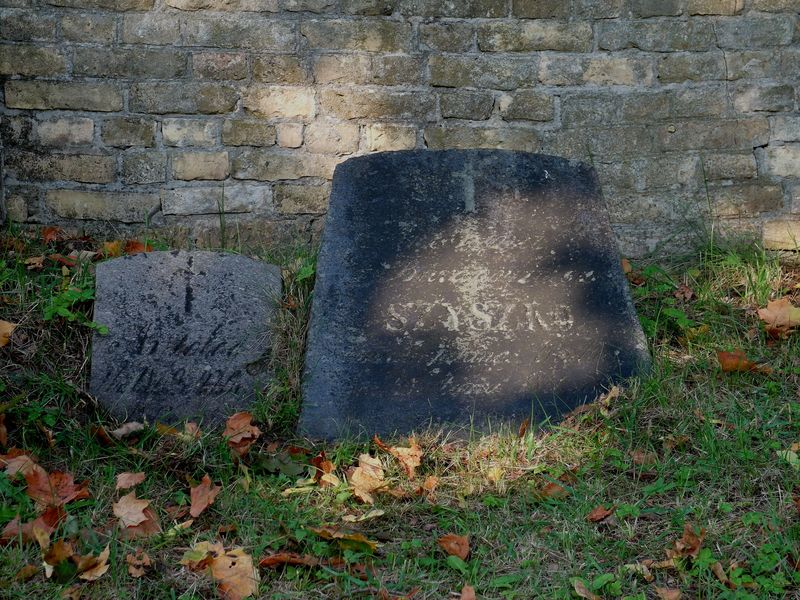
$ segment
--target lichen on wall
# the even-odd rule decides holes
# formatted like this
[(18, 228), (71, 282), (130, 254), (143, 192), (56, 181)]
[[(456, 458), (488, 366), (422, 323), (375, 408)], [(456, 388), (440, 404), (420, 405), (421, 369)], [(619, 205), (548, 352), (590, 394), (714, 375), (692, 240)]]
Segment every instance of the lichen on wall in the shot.
[(86, 229), (176, 228), (195, 240), (212, 243), (222, 210), (229, 229), (261, 238), (309, 238), (322, 228), (333, 168), (349, 156), (386, 150), (487, 147), (541, 152), (590, 161), (598, 171), (617, 235), (626, 254), (683, 247), (710, 227), (751, 232), (784, 247), (800, 229), (800, 0), (0, 0), (0, 75), (2, 79), (3, 202), (10, 219), (27, 224), (58, 224)]

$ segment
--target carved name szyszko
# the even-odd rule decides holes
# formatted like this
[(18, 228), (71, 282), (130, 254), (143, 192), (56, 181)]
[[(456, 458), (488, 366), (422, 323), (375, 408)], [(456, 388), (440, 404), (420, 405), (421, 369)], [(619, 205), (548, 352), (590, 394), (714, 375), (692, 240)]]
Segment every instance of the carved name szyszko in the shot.
[(498, 302), (479, 302), (466, 306), (455, 305), (445, 302), (434, 303), (414, 302), (389, 304), (386, 311), (385, 328), (392, 332), (426, 330), (442, 328), (452, 332), (465, 331), (502, 332), (525, 331), (549, 331), (570, 330), (574, 324), (574, 319), (569, 306), (558, 306), (548, 309), (544, 308), (533, 302), (503, 304)]

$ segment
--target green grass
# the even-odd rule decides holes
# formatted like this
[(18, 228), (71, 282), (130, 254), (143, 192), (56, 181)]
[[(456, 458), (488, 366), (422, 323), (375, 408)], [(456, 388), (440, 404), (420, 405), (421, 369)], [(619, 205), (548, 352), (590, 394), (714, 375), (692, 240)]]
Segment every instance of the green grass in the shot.
[[(756, 249), (714, 250), (671, 264), (634, 264), (644, 283), (631, 288), (655, 358), (651, 374), (633, 382), (606, 408), (579, 413), (557, 426), (535, 428), (520, 439), (513, 429), (462, 441), (431, 430), (418, 435), (425, 452), (416, 480), (411, 483), (395, 460), (369, 443), (352, 440), (321, 447), (291, 436), (300, 405), (299, 380), (313, 279), (313, 255), (303, 249), (268, 256), (284, 267), (285, 295), (280, 304), (276, 342), (270, 360), (277, 382), (263, 393), (253, 411), (263, 434), (244, 461), (236, 463), (219, 431), (205, 430), (198, 441), (186, 441), (148, 429), (124, 443), (105, 445), (92, 433), (97, 426), (115, 427), (86, 393), (88, 344), (91, 334), (91, 301), (82, 295), (63, 297), (72, 288), (91, 294), (91, 269), (69, 269), (47, 262), (41, 271), (25, 269), (25, 258), (65, 250), (64, 243), (47, 248), (17, 232), (2, 239), (5, 259), (0, 267), (0, 318), (19, 324), (9, 345), (0, 349), (0, 393), (11, 445), (32, 451), (47, 471), (62, 470), (89, 481), (92, 498), (67, 505), (69, 517), (53, 538), (74, 540), (83, 555), (111, 544), (110, 570), (96, 583), (82, 584), (83, 598), (217, 598), (212, 579), (179, 566), (183, 553), (199, 540), (221, 540), (227, 547), (242, 547), (256, 559), (282, 549), (366, 566), (367, 577), (327, 566), (261, 570), (260, 598), (380, 598), (379, 589), (399, 598), (416, 588), (415, 598), (442, 599), (472, 583), (479, 598), (575, 598), (573, 582), (577, 577), (602, 598), (655, 598), (655, 587), (679, 588), (686, 598), (782, 598), (800, 595), (800, 515), (792, 499), (799, 472), (777, 454), (800, 440), (800, 331), (785, 340), (768, 340), (754, 311), (771, 299), (788, 295), (798, 300), (800, 276)], [(285, 496), (300, 477), (281, 473), (274, 459), (292, 445), (309, 449), (305, 462), (323, 448), (341, 480), (363, 451), (379, 456), (392, 483), (412, 492), (406, 499), (378, 494), (375, 506), (385, 515), (349, 526), (381, 544), (373, 555), (360, 548), (346, 550), (313, 534), (308, 528), (341, 523), (344, 515), (364, 515), (371, 507), (358, 504), (346, 484)], [(223, 489), (216, 502), (185, 530), (134, 542), (120, 540), (112, 510), (116, 474), (143, 470), (147, 475), (136, 496), (151, 500), (165, 531), (175, 525), (169, 511), (188, 502), (189, 489), (206, 473)], [(2, 598), (56, 598), (77, 580), (48, 581), (42, 571), (25, 583), (14, 580), (24, 564), (41, 565), (41, 552), (35, 544), (0, 547), (0, 589)], [(662, 561), (688, 522), (707, 531), (698, 558), (679, 560), (675, 569), (653, 569), (650, 583), (624, 566), (650, 559)], [(18, 513), (26, 520), (36, 514), (22, 483), (0, 473), (0, 528)], [(773, 368), (773, 373), (721, 373), (715, 352), (739, 348)], [(471, 554), (465, 563), (446, 558), (435, 542), (446, 532), (470, 536)], [(128, 576), (124, 557), (138, 546), (145, 549), (156, 564), (141, 580)], [(615, 513), (602, 523), (589, 523), (585, 516), (599, 504), (615, 507)], [(412, 493), (428, 475), (439, 478), (432, 500)], [(556, 480), (569, 492), (564, 498), (547, 499), (539, 491)], [(711, 568), (718, 560), (737, 589), (720, 584)], [(634, 451), (654, 453), (655, 463), (638, 466), (631, 457)], [(72, 314), (45, 319), (45, 310), (55, 302)], [(680, 283), (693, 290), (689, 300), (674, 297)], [(236, 525), (235, 532), (218, 533), (219, 526)]]

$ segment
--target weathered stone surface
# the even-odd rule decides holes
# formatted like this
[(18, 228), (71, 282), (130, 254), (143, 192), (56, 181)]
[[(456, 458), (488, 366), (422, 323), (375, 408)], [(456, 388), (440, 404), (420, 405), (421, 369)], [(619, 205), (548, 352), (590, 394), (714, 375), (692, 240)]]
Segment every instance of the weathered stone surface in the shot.
[(130, 103), (132, 111), (160, 114), (175, 113), (187, 113), (216, 114), (234, 111), (238, 98), (238, 93), (233, 87), (223, 85), (176, 82), (164, 83), (141, 83), (132, 85), (130, 93)]
[(765, 222), (763, 229), (763, 244), (766, 249), (779, 250), (800, 250), (800, 220), (780, 219)]
[(336, 89), (323, 89), (319, 94), (319, 103), (323, 113), (343, 119), (371, 118), (432, 119), (435, 106), (435, 97), (431, 94), (424, 92), (417, 92), (395, 91), (390, 89), (345, 87)]
[(244, 149), (232, 160), (231, 171), (233, 177), (237, 179), (246, 179), (264, 181), (290, 180), (308, 177), (330, 178), (336, 162), (333, 157), (301, 152), (288, 153), (257, 149)]
[(779, 177), (797, 177), (800, 172), (800, 144), (795, 143), (780, 146), (767, 148), (766, 153), (766, 166), (770, 174)]
[(474, 91), (462, 91), (457, 91), (440, 93), (440, 109), (443, 118), (450, 118), (474, 120), (484, 120), (489, 118), (492, 112), (494, 105), (494, 95), (488, 92)]
[(552, 157), (519, 153), (474, 150), (437, 152), (417, 151), (375, 155), (348, 160), (337, 169), (319, 258), (306, 361), (301, 429), (312, 437), (333, 438), (349, 433), (384, 434), (446, 423), (484, 427), (489, 421), (555, 418), (585, 402), (593, 400), (603, 386), (639, 372), (649, 361), (645, 340), (632, 305), (617, 250), (593, 171), (588, 166)]
[(55, 48), (40, 47), (31, 45), (1, 45), (0, 50), (0, 75), (47, 76), (53, 76), (65, 73), (66, 69), (66, 61), (64, 56)]
[(425, 24), (420, 25), (420, 41), (423, 48), (447, 52), (465, 52), (471, 49), (473, 43), (473, 39), (475, 28), (471, 23), (465, 22), (435, 22), (437, 23)]
[(507, 94), (501, 97), (499, 104), (500, 113), (505, 120), (551, 121), (554, 117), (554, 98), (548, 94), (532, 90), (519, 90), (512, 94)]
[(312, 118), (315, 114), (315, 95), (313, 89), (302, 87), (278, 86), (254, 86), (247, 89), (243, 97), (243, 106), (246, 110), (265, 117)]
[(422, 70), (423, 62), (421, 58), (403, 55), (379, 55), (375, 56), (362, 54), (326, 54), (317, 57), (314, 67), (314, 78), (317, 83), (344, 83), (390, 85), (419, 85), (422, 81)]
[(170, 50), (158, 49), (119, 49), (78, 47), (75, 51), (73, 62), (73, 73), (94, 77), (168, 79), (181, 78), (187, 72), (187, 53)]
[(306, 126), (304, 140), (306, 148), (311, 152), (323, 154), (349, 154), (354, 152), (358, 149), (359, 139), (359, 125), (345, 121), (341, 122), (327, 119), (319, 119)]
[(172, 158), (172, 174), (175, 179), (186, 180), (223, 180), (229, 175), (228, 154), (225, 150), (218, 152), (182, 152), (174, 154)]
[(258, 121), (232, 120), (224, 120), (222, 131), (222, 140), (224, 144), (234, 146), (270, 146), (275, 144), (276, 138), (276, 133), (275, 126)]
[(102, 131), (101, 138), (106, 145), (118, 147), (143, 146), (153, 146), (155, 131), (156, 122), (150, 119), (140, 118), (113, 118), (105, 121), (102, 126)]
[(277, 142), (279, 146), (286, 148), (297, 148), (301, 146), (303, 142), (303, 133), (304, 127), (302, 123), (279, 123), (276, 127)]
[(271, 202), (271, 192), (269, 186), (237, 183), (228, 185), (217, 185), (209, 187), (191, 187), (163, 190), (161, 196), (163, 213), (167, 215), (190, 215), (230, 213), (245, 213), (268, 208)]
[(25, 109), (59, 109), (82, 110), (106, 112), (122, 110), (123, 100), (121, 91), (115, 84), (103, 83), (83, 83), (39, 81), (23, 81), (15, 80), (5, 82), (5, 98), (7, 107)]
[(460, 126), (433, 126), (424, 128), (424, 139), (427, 147), (433, 149), (446, 149), (493, 148), (534, 152), (540, 150), (540, 140), (537, 132), (530, 129), (495, 128)]
[(482, 51), (495, 52), (524, 52), (544, 50), (549, 50), (567, 52), (584, 52), (591, 49), (592, 39), (592, 29), (590, 24), (586, 22), (570, 23), (535, 20), (531, 21), (519, 21), (511, 23), (502, 21), (486, 23), (478, 28), (478, 46)]
[(246, 78), (247, 74), (247, 60), (245, 54), (237, 53), (219, 53), (204, 52), (192, 54), (192, 61), (193, 74), (200, 79), (227, 80), (238, 80)]
[(378, 123), (365, 126), (364, 131), (364, 141), (365, 149), (370, 152), (381, 151), (385, 151), (406, 150), (415, 148), (417, 139), (417, 130), (414, 126), (401, 125), (386, 123)]
[(326, 211), (328, 198), (330, 191), (330, 187), (327, 183), (319, 186), (288, 184), (278, 184), (275, 188), (275, 204), (281, 214), (321, 214)]
[(253, 57), (253, 80), (267, 83), (280, 83), (291, 84), (304, 83), (309, 80), (309, 76), (305, 66), (298, 56), (294, 55), (267, 55)]
[(59, 118), (54, 120), (38, 121), (35, 126), (35, 136), (39, 143), (46, 146), (64, 147), (91, 144), (94, 136), (94, 122), (88, 118)]
[(63, 219), (118, 221), (124, 223), (144, 223), (160, 206), (160, 199), (158, 194), (148, 193), (136, 193), (105, 191), (49, 190), (46, 194), (45, 203), (48, 209)]
[(217, 122), (201, 119), (165, 119), (162, 123), (162, 137), (164, 145), (181, 147), (194, 146), (212, 146), (216, 144), (219, 136), (219, 126)]
[(135, 152), (127, 153), (122, 157), (122, 163), (121, 178), (124, 183), (129, 184), (146, 184), (161, 183), (166, 180), (166, 170), (167, 158), (165, 153), (161, 151), (139, 151)]
[(494, 89), (507, 90), (534, 84), (536, 80), (536, 60), (531, 58), (509, 58), (492, 55), (433, 55), (429, 61), (431, 85), (443, 87), (473, 87), (481, 89)]
[(62, 34), (66, 40), (81, 42), (110, 43), (114, 40), (115, 26), (113, 15), (81, 14), (76, 15), (67, 15), (61, 19)]
[(0, 39), (8, 41), (50, 41), (54, 39), (56, 21), (52, 16), (40, 14), (40, 11), (32, 10), (2, 9), (0, 13)]
[(315, 20), (303, 22), (301, 26), (301, 33), (308, 47), (316, 49), (342, 49), (378, 52), (394, 52), (410, 50), (412, 45), (412, 28), (410, 23), (382, 20), (363, 21), (341, 20)]
[(208, 252), (175, 252), (142, 253), (98, 264), (94, 320), (108, 328), (108, 334), (94, 336), (90, 385), (91, 393), (117, 417), (123, 420), (146, 420), (172, 423), (185, 419), (199, 420), (207, 424), (218, 424), (235, 411), (247, 408), (254, 398), (257, 388), (267, 380), (264, 361), (269, 355), (274, 304), (281, 291), (280, 268), (237, 255)]
[(238, 15), (216, 15), (214, 16), (192, 17), (185, 20), (181, 30), (184, 45), (223, 48), (249, 48), (259, 50), (292, 52), (296, 47), (296, 25), (294, 21), (272, 19), (256, 15), (247, 15), (246, 19)]
[(18, 180), (47, 181), (76, 181), (84, 183), (108, 183), (114, 181), (116, 168), (116, 162), (113, 156), (81, 154), (59, 154), (51, 153), (43, 154), (14, 150), (7, 153), (5, 166)]

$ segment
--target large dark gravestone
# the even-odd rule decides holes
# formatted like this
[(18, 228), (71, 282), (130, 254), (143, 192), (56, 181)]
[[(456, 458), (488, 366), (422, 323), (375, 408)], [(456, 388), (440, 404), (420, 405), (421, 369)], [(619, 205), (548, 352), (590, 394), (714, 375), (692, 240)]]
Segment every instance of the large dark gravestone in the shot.
[(256, 388), (267, 380), (266, 362), (271, 346), (270, 328), (276, 300), (281, 291), (280, 268), (239, 255), (205, 251), (175, 252), (142, 253), (97, 264), (94, 320), (109, 329), (108, 335), (94, 334), (90, 386), (91, 393), (119, 419), (172, 422), (184, 419), (200, 419), (207, 423), (220, 423), (234, 411), (247, 407), (254, 397)]
[(486, 427), (490, 422), (552, 419), (594, 398), (603, 387), (639, 372), (649, 363), (646, 343), (633, 306), (594, 171), (586, 165), (553, 157), (508, 151), (468, 150), (464, 151), (414, 151), (379, 154), (351, 159), (337, 167), (319, 259), (307, 350), (301, 430), (314, 437), (331, 438), (343, 435), (401, 432), (442, 423)]

